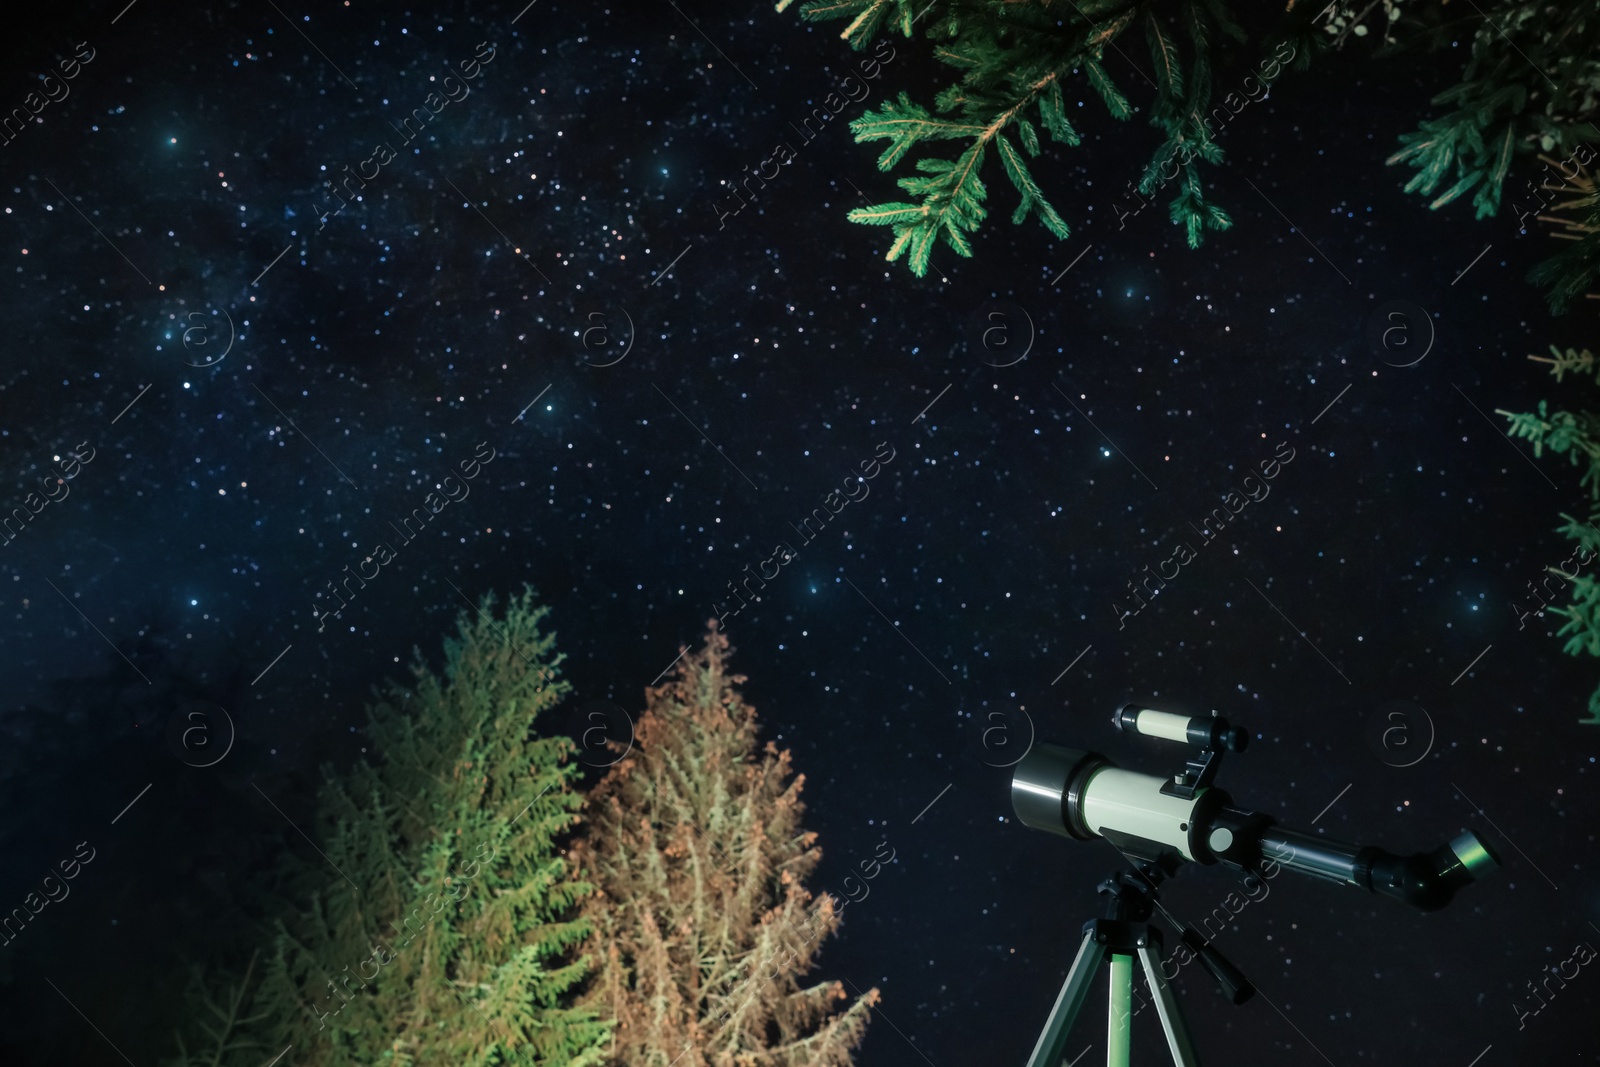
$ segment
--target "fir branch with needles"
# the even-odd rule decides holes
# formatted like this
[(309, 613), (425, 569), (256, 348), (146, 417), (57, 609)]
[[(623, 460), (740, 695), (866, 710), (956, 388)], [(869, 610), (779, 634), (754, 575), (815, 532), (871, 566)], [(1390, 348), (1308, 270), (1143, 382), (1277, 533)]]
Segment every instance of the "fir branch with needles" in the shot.
[(250, 1013), (256, 989), (255, 974), (258, 953), (253, 953), (238, 980), (222, 989), (220, 996), (213, 992), (202, 969), (197, 966), (192, 968), (187, 1000), (197, 1048), (192, 1054), (181, 1030), (174, 1035), (178, 1052), (176, 1056), (165, 1061), (165, 1067), (226, 1067), (258, 1062), (264, 1046), (250, 1035), (255, 1024), (266, 1018), (267, 1012)]
[[(904, 258), (914, 275), (925, 276), (934, 247), (941, 243), (964, 258), (973, 256), (972, 239), (988, 215), (989, 187), (982, 174), (993, 159), (1018, 199), (1010, 216), (1014, 225), (1033, 219), (1059, 240), (1073, 232), (1035, 173), (1046, 158), (1046, 141), (1070, 148), (1082, 145), (1082, 135), (1067, 116), (1069, 94), (1080, 88), (1096, 96), (1110, 118), (1126, 122), (1139, 110), (1107, 70), (1108, 49), (1117, 66), (1132, 66), (1154, 92), (1148, 121), (1163, 134), (1139, 183), (1145, 194), (1177, 178), (1168, 216), (1185, 230), (1188, 245), (1198, 248), (1206, 230), (1227, 230), (1231, 217), (1206, 199), (1199, 167), (1222, 162), (1205, 118), (1212, 92), (1213, 43), (1220, 38), (1241, 44), (1246, 36), (1222, 0), (1146, 0), (1058, 4), (1037, 0), (815, 0), (799, 7), (805, 21), (846, 20), (842, 37), (859, 50), (881, 32), (922, 33), (933, 45), (933, 56), (959, 76), (935, 97), (932, 110), (903, 92), (849, 124), (857, 142), (884, 141), (877, 168), (888, 173), (910, 157), (912, 172), (896, 182), (913, 199), (889, 201), (849, 211), (851, 222), (892, 229), (886, 259)], [(1146, 75), (1117, 42), (1131, 33), (1143, 36), (1154, 75)], [(1176, 174), (1158, 173), (1174, 163)], [(793, 0), (779, 0), (779, 12)]]
[[(1592, 410), (1551, 410), (1547, 399), (1539, 401), (1535, 412), (1495, 411), (1509, 421), (1508, 435), (1530, 441), (1536, 459), (1546, 451), (1567, 457), (1571, 465), (1581, 469), (1579, 485), (1588, 494), (1589, 518), (1583, 521), (1563, 512), (1560, 533), (1578, 546), (1577, 551), (1592, 559), (1600, 547), (1600, 447), (1600, 415)], [(1600, 657), (1600, 582), (1592, 575), (1568, 573), (1552, 567), (1548, 570), (1572, 585), (1569, 604), (1547, 609), (1566, 620), (1556, 635), (1567, 640), (1563, 650), (1567, 655)], [(1600, 362), (1592, 351), (1550, 347), (1551, 356), (1529, 356), (1530, 360), (1546, 364), (1556, 382), (1588, 380), (1592, 386), (1600, 383)], [(1578, 721), (1590, 725), (1600, 725), (1600, 686), (1589, 697), (1587, 718)]]

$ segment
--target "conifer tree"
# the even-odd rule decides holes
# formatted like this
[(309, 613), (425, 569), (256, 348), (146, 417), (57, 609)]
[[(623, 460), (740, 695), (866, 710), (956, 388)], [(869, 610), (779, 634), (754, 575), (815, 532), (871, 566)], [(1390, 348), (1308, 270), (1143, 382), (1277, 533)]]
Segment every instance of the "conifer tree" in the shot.
[[(1546, 449), (1558, 455), (1566, 455), (1573, 466), (1581, 467), (1580, 486), (1587, 491), (1589, 519), (1585, 522), (1562, 512), (1563, 525), (1558, 530), (1577, 546), (1573, 559), (1593, 562), (1600, 553), (1600, 424), (1600, 415), (1592, 411), (1551, 411), (1547, 400), (1540, 400), (1535, 413), (1516, 413), (1495, 409), (1510, 422), (1509, 435), (1530, 440), (1537, 459)], [(1600, 585), (1595, 568), (1584, 574), (1576, 565), (1571, 573), (1559, 567), (1546, 567), (1557, 580), (1557, 589), (1570, 582), (1572, 589), (1569, 604), (1547, 609), (1566, 620), (1557, 635), (1568, 638), (1564, 650), (1568, 655), (1600, 657)], [(1533, 361), (1546, 363), (1558, 383), (1570, 374), (1576, 380), (1587, 378), (1600, 385), (1600, 361), (1590, 349), (1561, 351), (1552, 345), (1550, 357), (1529, 356)], [(1600, 687), (1590, 696), (1585, 724), (1600, 725)]]
[(746, 678), (727, 673), (728, 641), (713, 618), (702, 649), (684, 654), (669, 679), (648, 691), (632, 747), (591, 793), (589, 821), (573, 852), (598, 889), (583, 908), (597, 929), (598, 975), (587, 1000), (618, 1021), (608, 1062), (624, 1067), (848, 1067), (879, 995), (875, 987), (836, 1012), (849, 996), (838, 981), (801, 985), (824, 939), (840, 923), (830, 896), (814, 898), (804, 884), (821, 857), (814, 833), (801, 829), (803, 776), (792, 776), (789, 753), (759, 742), (755, 711), (737, 691)]
[[(591, 965), (582, 950), (591, 925), (576, 912), (590, 886), (576, 877), (560, 843), (577, 821), (581, 798), (570, 786), (580, 771), (566, 760), (573, 747), (565, 737), (540, 738), (533, 724), (571, 689), (558, 675), (553, 635), (541, 629), (547, 609), (525, 588), (496, 619), (492, 595), (458, 618), (458, 637), (446, 639), (444, 671), (435, 674), (417, 652), (413, 686), (390, 685), (369, 709), (368, 733), (376, 758), (341, 774), (326, 769), (314, 832), (319, 853), (286, 858), (285, 886), (251, 1011), (265, 1016), (258, 1031), (241, 1036), (271, 1054), (292, 1045), (296, 1067), (368, 1067), (379, 1064), (479, 1067), (510, 1062), (583, 1067), (599, 1063), (609, 1027), (593, 1010), (571, 1005)], [(259, 1066), (267, 1057), (215, 1059), (216, 1064)]]

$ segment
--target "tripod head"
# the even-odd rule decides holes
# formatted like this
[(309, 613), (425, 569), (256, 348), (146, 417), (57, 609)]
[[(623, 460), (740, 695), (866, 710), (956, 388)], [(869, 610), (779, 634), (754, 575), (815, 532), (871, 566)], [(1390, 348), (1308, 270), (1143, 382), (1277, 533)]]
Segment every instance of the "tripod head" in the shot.
[[(1125, 923), (1146, 923), (1157, 910), (1179, 937), (1217, 982), (1224, 996), (1235, 1005), (1242, 1004), (1255, 994), (1255, 989), (1242, 972), (1194, 928), (1180, 922), (1160, 902), (1157, 886), (1180, 869), (1182, 861), (1170, 852), (1150, 862), (1129, 861), (1131, 870), (1118, 871), (1097, 886), (1097, 892), (1110, 898), (1107, 905), (1107, 919)], [(1157, 945), (1160, 936), (1152, 934)]]
[(1095, 972), (1103, 964), (1109, 968), (1110, 976), (1106, 1063), (1111, 1067), (1128, 1067), (1130, 1060), (1134, 961), (1143, 968), (1175, 1067), (1199, 1067), (1175, 994), (1163, 972), (1160, 959), (1161, 933), (1147, 922), (1154, 910), (1161, 911), (1235, 1004), (1241, 1003), (1255, 991), (1239, 971), (1192, 929), (1180, 925), (1159, 903), (1156, 885), (1181, 866), (1181, 858), (1168, 854), (1143, 863), (1132, 862), (1132, 870), (1118, 871), (1099, 885), (1098, 892), (1107, 898), (1107, 916), (1086, 922), (1077, 955), (1029, 1059), (1027, 1067), (1060, 1067), (1067, 1037), (1089, 993)]

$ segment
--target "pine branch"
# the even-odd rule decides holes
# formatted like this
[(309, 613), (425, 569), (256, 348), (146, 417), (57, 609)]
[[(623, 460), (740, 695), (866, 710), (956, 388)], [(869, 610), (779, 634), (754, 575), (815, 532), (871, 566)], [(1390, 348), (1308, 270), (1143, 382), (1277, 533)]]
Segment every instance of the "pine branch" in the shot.
[[(1536, 413), (1517, 413), (1495, 409), (1510, 422), (1509, 436), (1530, 440), (1537, 459), (1546, 448), (1557, 454), (1566, 454), (1573, 465), (1585, 468), (1579, 484), (1589, 491), (1591, 520), (1582, 522), (1563, 512), (1564, 525), (1559, 531), (1578, 545), (1579, 552), (1592, 560), (1600, 551), (1600, 471), (1600, 414), (1590, 411), (1576, 412), (1550, 411), (1548, 400), (1539, 400)], [(1549, 568), (1573, 586), (1569, 604), (1548, 610), (1567, 619), (1557, 635), (1567, 638), (1564, 653), (1600, 657), (1600, 582), (1592, 575), (1568, 574), (1556, 568)], [(1545, 364), (1559, 383), (1570, 373), (1574, 379), (1594, 375), (1600, 385), (1596, 356), (1588, 350), (1560, 350), (1551, 345), (1551, 357), (1529, 356), (1531, 360)], [(1580, 722), (1600, 726), (1600, 686), (1588, 700), (1589, 717)]]
[[(849, 42), (853, 49), (860, 50), (875, 37), (886, 20), (892, 18), (906, 36), (910, 35), (912, 22), (915, 16), (911, 0), (811, 0), (801, 5), (800, 12), (802, 20), (814, 22), (847, 19), (851, 20), (840, 36)], [(794, 0), (777, 0), (775, 10), (780, 13), (787, 9)]]
[(1146, 11), (1146, 32), (1155, 69), (1158, 93), (1169, 101), (1175, 102), (1181, 97), (1180, 87), (1182, 75), (1177, 56), (1176, 47), (1167, 37), (1154, 11)]
[(925, 275), (936, 238), (942, 238), (958, 255), (971, 256), (971, 247), (965, 235), (976, 230), (987, 212), (983, 205), (987, 190), (978, 176), (987, 146), (998, 139), (1005, 169), (1023, 200), (1012, 220), (1019, 223), (1031, 210), (1056, 236), (1065, 237), (1070, 231), (1047, 201), (1013, 148), (999, 136), (1046, 89), (1057, 82), (1054, 72), (1034, 82), (1023, 95), (984, 126), (937, 120), (902, 91), (898, 103), (886, 103), (880, 113), (869, 113), (851, 123), (857, 141), (889, 139), (892, 145), (879, 157), (879, 170), (888, 170), (912, 147), (923, 140), (971, 137), (970, 145), (952, 164), (932, 159), (919, 160), (918, 169), (933, 176), (900, 178), (899, 184), (907, 192), (924, 197), (917, 217), (907, 216), (912, 205), (901, 203), (880, 204), (850, 211), (849, 220), (868, 225), (893, 225), (896, 237), (886, 257), (891, 263), (908, 249), (910, 269), (920, 278)]
[(1527, 413), (1515, 414), (1496, 409), (1497, 413), (1509, 418), (1511, 425), (1507, 432), (1511, 437), (1529, 439), (1536, 459), (1547, 449), (1558, 455), (1566, 455), (1573, 466), (1586, 466), (1579, 485), (1588, 489), (1593, 499), (1600, 502), (1600, 414), (1586, 412), (1548, 411), (1548, 401), (1541, 400), (1537, 407), (1537, 416)]
[(1552, 355), (1548, 357), (1529, 355), (1528, 360), (1550, 365), (1550, 372), (1559, 383), (1566, 374), (1595, 376), (1597, 384), (1600, 384), (1600, 362), (1590, 350), (1585, 349), (1581, 351), (1569, 348), (1563, 352), (1553, 345), (1549, 347)]
[(1091, 86), (1101, 98), (1111, 116), (1120, 121), (1130, 118), (1134, 112), (1132, 106), (1110, 78), (1097, 58), (1093, 56), (1086, 56), (1083, 61), (1083, 68)]
[[(1102, 64), (1104, 54), (1129, 27), (1141, 26), (1155, 69), (1157, 92), (1150, 119), (1166, 136), (1141, 183), (1148, 190), (1173, 156), (1183, 153), (1182, 178), (1168, 211), (1191, 245), (1198, 245), (1205, 231), (1227, 228), (1228, 214), (1204, 201), (1196, 162), (1218, 163), (1221, 157), (1203, 119), (1210, 98), (1212, 38), (1219, 35), (1237, 41), (1244, 37), (1223, 0), (1180, 0), (1175, 4), (1150, 0), (1060, 7), (1033, 0), (937, 0), (922, 23), (935, 57), (959, 76), (935, 96), (936, 116), (903, 92), (850, 123), (857, 142), (886, 140), (877, 165), (886, 172), (943, 140), (965, 141), (957, 154), (926, 155), (914, 160), (915, 173), (896, 182), (915, 199), (886, 201), (848, 212), (851, 222), (891, 228), (887, 260), (905, 258), (914, 275), (925, 275), (934, 247), (941, 242), (963, 258), (973, 255), (972, 238), (986, 217), (988, 190), (980, 175), (992, 149), (1018, 199), (1011, 216), (1016, 224), (1031, 216), (1058, 240), (1070, 236), (1070, 226), (1045, 193), (1030, 160), (1047, 156), (1038, 128), (1060, 145), (1079, 146), (1082, 137), (1068, 119), (1063, 81), (1080, 74), (1114, 119), (1127, 120), (1136, 110)], [(864, 44), (867, 26), (888, 25), (888, 0), (815, 0), (803, 10), (818, 19), (849, 19), (852, 46)], [(897, 6), (898, 26), (909, 37), (911, 26)]]
[[(1476, 219), (1498, 214), (1505, 185), (1516, 157), (1559, 148), (1570, 150), (1597, 134), (1592, 119), (1600, 86), (1600, 18), (1592, 1), (1554, 5), (1533, 0), (1502, 0), (1485, 11), (1474, 31), (1470, 53), (1460, 83), (1434, 96), (1434, 104), (1450, 106), (1448, 113), (1422, 121), (1416, 130), (1401, 135), (1399, 148), (1387, 161), (1392, 165), (1406, 164), (1416, 171), (1403, 188), (1430, 197), (1430, 207), (1437, 210), (1471, 193)], [(1554, 310), (1562, 310), (1600, 279), (1600, 241), (1586, 239), (1536, 267), (1528, 277), (1545, 289)]]
[(171, 1067), (221, 1067), (226, 1064), (241, 1064), (246, 1061), (235, 1058), (235, 1054), (258, 1054), (264, 1047), (257, 1037), (250, 1036), (254, 1027), (267, 1017), (267, 1012), (248, 1014), (255, 993), (254, 974), (259, 953), (253, 953), (238, 980), (223, 990), (220, 1001), (212, 992), (200, 967), (192, 967), (188, 997), (190, 1014), (201, 1016), (192, 1025), (206, 1041), (208, 1051), (203, 1059), (191, 1057), (183, 1033), (174, 1033), (178, 1056), (165, 1062)]
[(936, 118), (920, 105), (911, 101), (908, 93), (902, 91), (897, 100), (886, 101), (877, 111), (868, 112), (850, 124), (858, 144), (871, 140), (887, 140), (891, 142), (878, 159), (879, 170), (889, 170), (913, 147), (925, 140), (962, 138), (983, 135), (984, 127), (977, 124)]
[[(1004, 136), (996, 136), (995, 142), (1001, 156), (1006, 173), (1023, 197), (1011, 219), (1014, 224), (1022, 224), (1031, 210), (1052, 233), (1061, 238), (1068, 236), (1068, 229), (1065, 223), (1046, 201), (1028, 170), (1023, 158)], [(1033, 145), (1037, 153), (1037, 140)]]
[(1593, 230), (1555, 255), (1531, 268), (1528, 279), (1547, 290), (1547, 299), (1553, 312), (1561, 313), (1569, 309), (1574, 301), (1586, 297), (1593, 298), (1600, 285), (1600, 205), (1596, 205), (1585, 220)]

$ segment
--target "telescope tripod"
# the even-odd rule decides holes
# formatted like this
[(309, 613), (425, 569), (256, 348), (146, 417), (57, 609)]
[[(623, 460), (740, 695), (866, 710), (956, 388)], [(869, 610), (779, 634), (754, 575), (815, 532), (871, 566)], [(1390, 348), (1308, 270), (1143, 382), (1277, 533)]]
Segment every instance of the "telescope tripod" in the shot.
[(1106, 916), (1086, 922), (1080, 947), (1051, 1013), (1027, 1063), (1027, 1067), (1061, 1067), (1068, 1036), (1088, 996), (1095, 974), (1102, 963), (1108, 964), (1110, 977), (1106, 1067), (1129, 1067), (1134, 957), (1140, 961), (1153, 996), (1156, 1009), (1175, 1067), (1198, 1067), (1199, 1061), (1181, 1015), (1175, 993), (1161, 971), (1161, 933), (1147, 922), (1155, 909), (1160, 909), (1234, 1004), (1241, 1003), (1255, 991), (1243, 975), (1192, 928), (1180, 926), (1158, 903), (1153, 884), (1165, 873), (1157, 866), (1149, 863), (1138, 868), (1138, 879), (1126, 872), (1119, 872), (1096, 888), (1099, 893), (1110, 896)]

